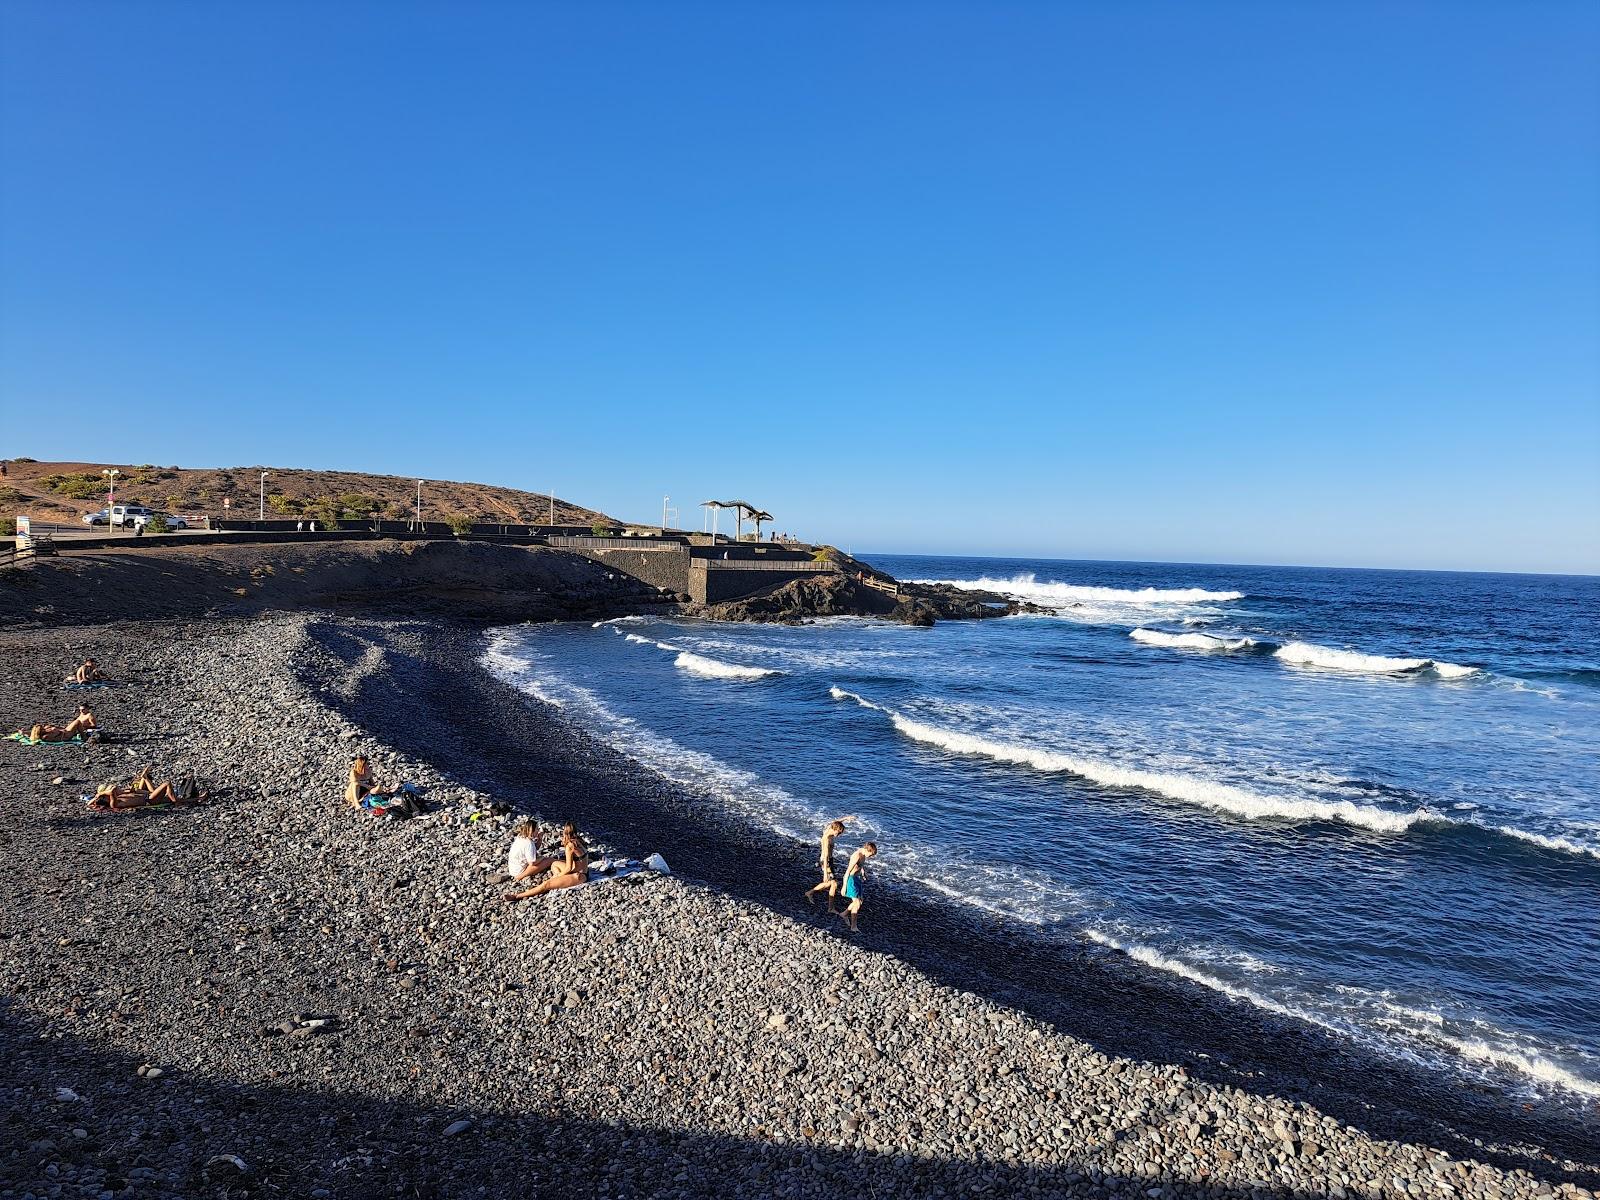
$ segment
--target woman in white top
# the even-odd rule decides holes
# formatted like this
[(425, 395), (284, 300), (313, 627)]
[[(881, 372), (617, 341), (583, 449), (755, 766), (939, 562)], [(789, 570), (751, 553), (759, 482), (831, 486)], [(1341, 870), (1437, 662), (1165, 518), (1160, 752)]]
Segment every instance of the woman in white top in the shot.
[(549, 869), (550, 860), (540, 860), (540, 837), (536, 824), (531, 820), (524, 820), (517, 827), (515, 836), (509, 850), (506, 870), (512, 883)]

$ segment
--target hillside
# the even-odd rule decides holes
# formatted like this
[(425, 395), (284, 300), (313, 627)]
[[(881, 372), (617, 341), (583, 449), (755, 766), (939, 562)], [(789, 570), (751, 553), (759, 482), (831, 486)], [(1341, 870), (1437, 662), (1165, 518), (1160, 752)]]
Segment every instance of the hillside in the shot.
[[(6, 460), (7, 475), (0, 482), (0, 518), (24, 512), (40, 519), (73, 523), (106, 503), (104, 469), (117, 468), (117, 499), (181, 515), (253, 517), (258, 513), (259, 472), (266, 470), (266, 508), (268, 517), (359, 518), (376, 512), (387, 518), (404, 519), (414, 512), (416, 479), (356, 472), (254, 466), (213, 468), (73, 462), (39, 462), (26, 459)], [(546, 523), (552, 519), (549, 496), (484, 484), (424, 479), (422, 489), (423, 518), (436, 521), (459, 515), (482, 521)], [(586, 526), (598, 520), (616, 523), (607, 515), (555, 498), (554, 523)], [(223, 500), (231, 500), (231, 510), (225, 510)]]

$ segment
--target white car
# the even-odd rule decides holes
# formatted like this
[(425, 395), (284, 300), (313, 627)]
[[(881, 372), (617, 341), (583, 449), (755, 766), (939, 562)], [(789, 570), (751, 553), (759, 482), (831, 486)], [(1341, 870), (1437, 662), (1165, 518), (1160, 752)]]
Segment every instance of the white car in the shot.
[(103, 509), (95, 512), (84, 514), (82, 518), (84, 523), (92, 526), (99, 525), (104, 525), (108, 523), (109, 515), (107, 510)]
[(174, 516), (167, 514), (144, 511), (133, 515), (129, 518), (129, 522), (135, 530), (142, 530), (154, 518), (160, 516), (165, 522), (168, 530), (182, 530), (187, 528), (187, 522), (181, 517)]

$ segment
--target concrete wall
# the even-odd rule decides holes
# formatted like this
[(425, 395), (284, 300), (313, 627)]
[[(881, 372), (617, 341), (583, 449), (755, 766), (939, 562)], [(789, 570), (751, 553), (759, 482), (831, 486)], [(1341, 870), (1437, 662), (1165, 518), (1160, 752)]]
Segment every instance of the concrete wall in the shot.
[(796, 580), (827, 577), (835, 572), (808, 568), (758, 570), (719, 566), (706, 560), (696, 560), (691, 571), (689, 593), (697, 603), (712, 604), (748, 597)]
[(666, 588), (673, 592), (693, 595), (688, 548), (680, 544), (654, 546), (643, 549), (629, 546), (625, 542), (614, 547), (566, 546), (569, 552), (581, 555), (612, 570), (619, 571), (656, 587)]

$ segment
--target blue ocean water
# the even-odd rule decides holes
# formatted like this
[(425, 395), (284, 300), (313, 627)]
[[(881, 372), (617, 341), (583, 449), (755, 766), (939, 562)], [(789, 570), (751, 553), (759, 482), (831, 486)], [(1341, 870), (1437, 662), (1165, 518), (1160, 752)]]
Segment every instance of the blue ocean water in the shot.
[(793, 835), (803, 856), (826, 818), (852, 812), (880, 846), (879, 875), (897, 875), (1047, 937), (1078, 938), (1250, 1003), (1328, 1027), (1373, 1047), (1520, 1092), (1596, 1098), (1600, 1089), (1600, 578), (891, 556), (871, 560), (899, 577), (980, 585), (1047, 606), (1053, 614), (913, 628), (855, 619), (786, 627), (649, 619), (499, 630), (486, 664), (657, 771), (710, 793), (746, 818)]

